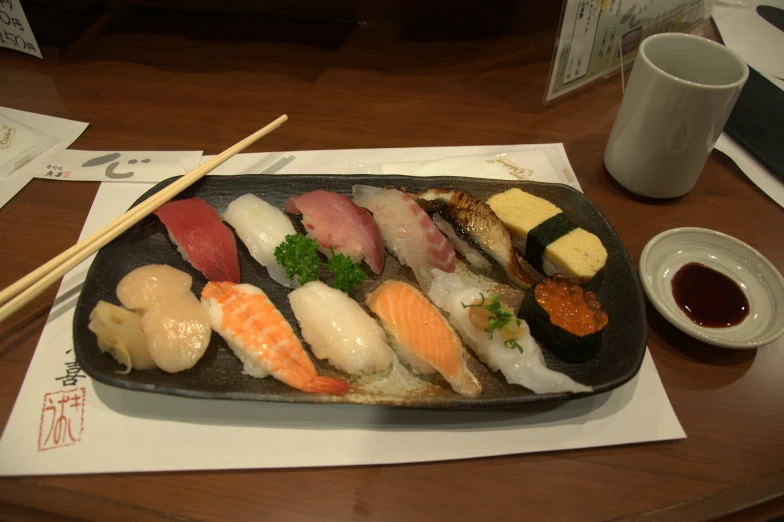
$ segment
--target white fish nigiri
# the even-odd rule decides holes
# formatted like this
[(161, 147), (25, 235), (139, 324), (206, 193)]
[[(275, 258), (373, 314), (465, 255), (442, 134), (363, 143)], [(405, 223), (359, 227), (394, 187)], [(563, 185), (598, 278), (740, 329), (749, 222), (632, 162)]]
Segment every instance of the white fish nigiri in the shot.
[[(541, 349), (531, 335), (527, 323), (521, 319), (519, 326), (495, 331), (491, 339), (487, 331), (487, 316), (476, 312), (485, 310), (470, 306), (482, 302), (484, 293), (479, 289), (466, 284), (455, 274), (448, 274), (438, 270), (433, 270), (433, 281), (428, 296), (434, 304), (448, 314), (450, 322), (466, 343), (482, 362), (495, 371), (501, 371), (509, 383), (523, 386), (538, 394), (566, 392), (589, 392), (591, 388), (576, 382), (566, 375), (547, 368)], [(505, 310), (514, 316), (513, 311)]]
[(338, 369), (354, 375), (369, 374), (390, 370), (394, 356), (383, 329), (359, 304), (344, 293), (319, 281), (312, 281), (289, 293), (288, 298), (293, 312), (300, 326), (303, 339), (309, 344), (313, 353), (320, 359), (328, 359), (330, 363)]
[(410, 266), (421, 288), (426, 291), (429, 287), (432, 279), (431, 270), (435, 268), (447, 272), (453, 272), (455, 264), (455, 250), (439, 230), (425, 211), (410, 197), (401, 191), (356, 184), (352, 189), (355, 204), (370, 211), (379, 227), (386, 246), (397, 257), (401, 264)]
[(274, 251), (277, 246), (284, 241), (286, 236), (297, 234), (289, 218), (279, 209), (252, 194), (246, 194), (230, 202), (222, 218), (231, 225), (254, 259), (267, 269), (271, 278), (282, 285), (294, 289), (300, 285), (296, 280), (288, 279), (284, 268), (275, 260)]

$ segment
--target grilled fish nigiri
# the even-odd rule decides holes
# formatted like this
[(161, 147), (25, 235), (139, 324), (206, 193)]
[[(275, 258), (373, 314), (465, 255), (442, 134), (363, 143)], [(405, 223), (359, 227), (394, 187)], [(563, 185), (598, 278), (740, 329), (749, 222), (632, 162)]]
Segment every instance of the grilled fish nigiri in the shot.
[(511, 237), (503, 222), (496, 215), (488, 205), (472, 195), (453, 189), (433, 188), (417, 194), (408, 195), (425, 210), (438, 212), (453, 226), (458, 236), (497, 262), (504, 269), (511, 284), (523, 289), (528, 289), (535, 283), (534, 279), (523, 270), (515, 254)]
[(408, 283), (393, 280), (384, 283), (367, 297), (367, 304), (373, 313), (381, 319), (382, 324), (389, 335), (392, 346), (416, 373), (427, 374), (437, 371), (445, 378), (456, 392), (466, 396), (475, 397), (481, 394), (482, 390), (480, 383), (467, 367), (465, 349), (459, 338), (439, 311), (418, 290)]
[(202, 303), (208, 311), (212, 328), (222, 336), (238, 358), (243, 362), (245, 373), (258, 378), (270, 375), (288, 385), (308, 393), (318, 393), (344, 395), (350, 390), (350, 385), (342, 380), (318, 375), (315, 367), (289, 324), (262, 290), (247, 284), (219, 283), (209, 282), (202, 292)]

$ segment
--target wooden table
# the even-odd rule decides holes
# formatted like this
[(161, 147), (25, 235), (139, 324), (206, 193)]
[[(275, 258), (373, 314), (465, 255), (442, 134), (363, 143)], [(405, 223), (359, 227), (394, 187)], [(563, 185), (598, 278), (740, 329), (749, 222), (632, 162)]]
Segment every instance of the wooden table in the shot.
[[(285, 111), (292, 121), (251, 148), (256, 151), (563, 142), (584, 190), (614, 225), (636, 264), (644, 244), (657, 233), (678, 226), (705, 226), (738, 237), (761, 251), (781, 270), (784, 266), (784, 211), (757, 189), (729, 159), (714, 151), (696, 187), (682, 199), (646, 202), (623, 191), (605, 172), (601, 156), (622, 95), (618, 77), (547, 108), (542, 103), (560, 8), (519, 4), (501, 3), (463, 18), (401, 26), (279, 20), (208, 13), (158, 13), (129, 9), (63, 9), (54, 15), (35, 14), (46, 60), (0, 50), (0, 104), (15, 108), (90, 122), (90, 128), (72, 147), (87, 150), (202, 150), (215, 154)], [(649, 306), (649, 346), (669, 397), (689, 437), (682, 441), (428, 464), (342, 468), (20, 478), (0, 480), (0, 519), (156, 520), (170, 518), (206, 520), (343, 520), (386, 519), (512, 520), (703, 519), (762, 520), (784, 512), (784, 385), (784, 340), (754, 351), (732, 351), (709, 347), (679, 333)], [(0, 211), (0, 288), (11, 283), (76, 242), (98, 184), (35, 180)], [(54, 287), (0, 326), (0, 418), (6, 423), (55, 294)], [(79, 31), (55, 31), (68, 18), (81, 22)]]

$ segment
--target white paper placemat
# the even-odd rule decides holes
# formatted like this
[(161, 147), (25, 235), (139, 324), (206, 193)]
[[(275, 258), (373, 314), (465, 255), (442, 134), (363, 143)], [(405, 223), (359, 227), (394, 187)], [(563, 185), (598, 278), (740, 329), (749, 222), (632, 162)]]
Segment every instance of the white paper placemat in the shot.
[[(0, 442), (0, 475), (18, 475), (355, 465), (434, 461), (612, 445), (681, 438), (686, 437), (668, 400), (649, 353), (636, 378), (612, 392), (564, 403), (510, 411), (427, 411), (340, 405), (297, 405), (189, 399), (122, 390), (90, 381), (74, 362), (71, 339), (73, 310), (91, 258), (69, 273), (64, 280), (40, 340), (13, 411)], [(437, 160), (451, 156), (515, 152), (515, 161), (526, 162), (519, 146), (491, 147), (317, 151), (240, 155), (221, 167), (220, 173), (259, 172), (277, 164), (277, 173), (346, 173), (359, 164)], [(149, 184), (102, 183), (81, 235), (86, 236), (116, 216), (149, 188)], [(575, 176), (560, 145), (544, 145), (554, 153), (550, 175), (560, 172), (564, 183)]]

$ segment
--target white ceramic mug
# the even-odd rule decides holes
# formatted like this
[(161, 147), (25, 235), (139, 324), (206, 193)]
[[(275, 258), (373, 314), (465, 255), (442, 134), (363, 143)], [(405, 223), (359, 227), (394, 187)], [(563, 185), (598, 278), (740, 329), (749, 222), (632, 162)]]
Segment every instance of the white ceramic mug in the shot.
[(626, 189), (640, 195), (656, 198), (666, 198), (684, 195), (693, 188), (717, 140), (748, 77), (748, 66), (738, 55), (718, 43), (696, 36), (678, 33), (663, 33), (648, 37), (642, 43), (604, 154), (604, 163), (610, 174)]

